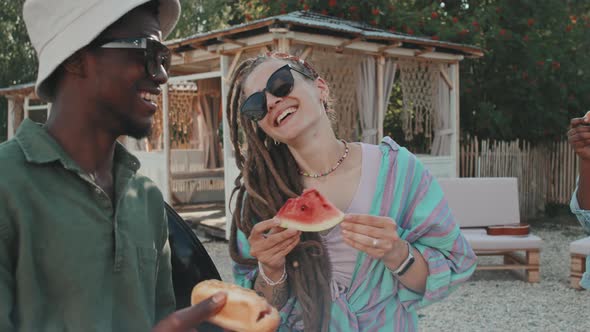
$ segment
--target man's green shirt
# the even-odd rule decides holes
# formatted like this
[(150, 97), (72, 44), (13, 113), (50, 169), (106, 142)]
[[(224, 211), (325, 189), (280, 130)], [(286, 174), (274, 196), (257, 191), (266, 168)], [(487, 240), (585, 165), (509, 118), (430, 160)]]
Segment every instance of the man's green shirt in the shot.
[(0, 145), (0, 331), (149, 331), (156, 322), (174, 310), (175, 303), (171, 277), (170, 252), (167, 240), (167, 223), (162, 195), (153, 182), (137, 173), (139, 162), (120, 145), (116, 146), (113, 170), (115, 189), (114, 206), (108, 196), (64, 151), (45, 129), (26, 119), (13, 139)]

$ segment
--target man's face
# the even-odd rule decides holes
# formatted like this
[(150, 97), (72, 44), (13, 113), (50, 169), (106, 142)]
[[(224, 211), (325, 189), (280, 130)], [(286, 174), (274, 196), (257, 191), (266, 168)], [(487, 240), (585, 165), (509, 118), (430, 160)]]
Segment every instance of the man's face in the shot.
[[(164, 69), (159, 65), (155, 76), (146, 71), (146, 59), (144, 50), (136, 49), (101, 48), (91, 51), (95, 66), (88, 72), (90, 87), (89, 95), (93, 98), (99, 112), (96, 116), (96, 120), (115, 135), (127, 135), (137, 138), (147, 137), (150, 133), (156, 108), (155, 100), (161, 91), (159, 86), (167, 81), (168, 77)], [(161, 33), (159, 23), (155, 14), (144, 7), (140, 7), (130, 12), (100, 35), (100, 39), (122, 39), (146, 37), (157, 40), (161, 40)]]

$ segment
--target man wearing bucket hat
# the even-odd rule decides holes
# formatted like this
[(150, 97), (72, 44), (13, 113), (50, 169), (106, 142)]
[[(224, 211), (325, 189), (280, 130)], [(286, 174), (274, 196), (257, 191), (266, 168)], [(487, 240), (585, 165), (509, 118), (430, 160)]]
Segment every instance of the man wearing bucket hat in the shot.
[(36, 92), (42, 98), (52, 103), (51, 114), (43, 127), (25, 119), (13, 140), (0, 145), (0, 229), (0, 331), (146, 331), (155, 326), (155, 331), (180, 331), (202, 321), (219, 309), (225, 301), (225, 295), (220, 293), (194, 307), (173, 313), (175, 302), (171, 278), (170, 252), (167, 240), (167, 226), (162, 195), (150, 180), (137, 174), (140, 162), (115, 141), (120, 136), (146, 137), (150, 130), (156, 108), (154, 99), (160, 92), (159, 86), (168, 80), (167, 71), (170, 64), (170, 52), (161, 42), (172, 30), (179, 16), (179, 0), (26, 0), (23, 14), (30, 38), (39, 58)]

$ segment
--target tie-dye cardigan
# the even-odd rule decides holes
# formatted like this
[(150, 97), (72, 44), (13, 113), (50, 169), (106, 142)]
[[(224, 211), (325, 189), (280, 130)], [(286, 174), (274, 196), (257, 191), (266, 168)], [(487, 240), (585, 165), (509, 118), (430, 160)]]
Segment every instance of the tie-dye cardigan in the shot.
[[(389, 271), (380, 260), (373, 259), (364, 253), (359, 252), (350, 287), (332, 303), (330, 331), (417, 331), (417, 309), (444, 298), (461, 283), (467, 280), (475, 270), (476, 257), (454, 220), (440, 187), (429, 172), (417, 158), (406, 149), (397, 145), (392, 139), (385, 137), (381, 144), (382, 157), (377, 186), (371, 207), (370, 214), (390, 217), (398, 223), (398, 236), (408, 241), (419, 251), (427, 262), (429, 271), (424, 294), (416, 293), (402, 285)], [(292, 297), (280, 311), (282, 320), (279, 331), (303, 331), (303, 324), (300, 307), (296, 298)], [(234, 262), (233, 267), (235, 282), (243, 287), (252, 288), (258, 272), (257, 268), (241, 265)], [(250, 258), (248, 241), (243, 233), (238, 231), (237, 241), (240, 254)]]

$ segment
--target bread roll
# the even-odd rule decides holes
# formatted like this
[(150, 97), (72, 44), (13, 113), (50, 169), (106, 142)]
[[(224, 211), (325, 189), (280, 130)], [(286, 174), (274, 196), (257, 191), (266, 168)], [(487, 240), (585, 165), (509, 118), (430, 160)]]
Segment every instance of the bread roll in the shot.
[(198, 284), (193, 288), (191, 296), (191, 304), (196, 304), (210, 297), (219, 291), (223, 291), (227, 293), (227, 301), (221, 311), (207, 321), (226, 329), (238, 332), (267, 332), (276, 331), (280, 321), (280, 317), (277, 310), (273, 307), (262, 297), (252, 290), (217, 280), (206, 280)]

